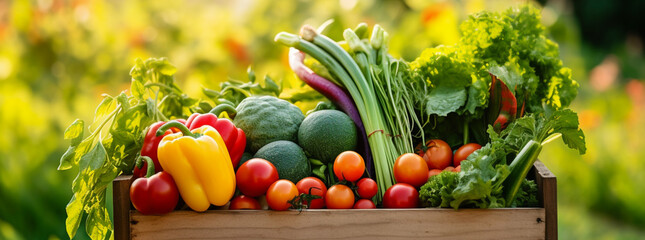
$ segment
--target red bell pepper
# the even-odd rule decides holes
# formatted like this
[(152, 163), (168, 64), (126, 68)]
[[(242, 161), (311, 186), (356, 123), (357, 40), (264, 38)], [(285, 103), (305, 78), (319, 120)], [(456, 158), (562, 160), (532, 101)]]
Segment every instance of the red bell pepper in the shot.
[[(173, 132), (178, 132), (177, 128), (166, 131), (162, 136), (156, 136), (156, 133), (159, 128), (167, 122), (160, 121), (155, 123), (154, 123), (149, 127), (144, 140), (142, 148), (140, 154), (142, 156), (146, 156), (152, 159), (152, 161), (154, 164), (154, 168), (156, 172), (161, 172), (163, 169), (158, 161), (157, 148), (159, 144), (163, 137)], [(146, 175), (147, 163), (148, 162), (144, 162), (142, 167), (138, 167), (136, 164), (132, 175), (136, 178), (143, 177)], [(181, 119), (177, 119), (181, 122), (185, 124), (185, 120)]]
[(130, 198), (133, 205), (138, 211), (145, 215), (160, 215), (168, 213), (174, 210), (178, 202), (179, 194), (175, 181), (169, 173), (162, 171), (155, 174), (155, 168), (151, 158), (144, 156), (139, 158), (136, 165), (140, 167), (143, 163), (142, 159), (144, 159), (148, 166), (145, 178), (137, 178), (132, 184), (130, 190)]
[(507, 127), (511, 122), (515, 120), (517, 112), (517, 101), (515, 97), (503, 81), (502, 81), (494, 75), (490, 74), (492, 80), (490, 89), (489, 118), (489, 124), (492, 124), (495, 130), (499, 132)]
[(189, 117), (185, 125), (191, 130), (198, 128), (204, 125), (209, 125), (216, 129), (224, 140), (234, 168), (236, 169), (246, 146), (246, 137), (244, 131), (241, 129), (236, 127), (230, 119), (220, 118), (218, 119), (216, 115), (212, 113), (203, 114), (195, 113)]

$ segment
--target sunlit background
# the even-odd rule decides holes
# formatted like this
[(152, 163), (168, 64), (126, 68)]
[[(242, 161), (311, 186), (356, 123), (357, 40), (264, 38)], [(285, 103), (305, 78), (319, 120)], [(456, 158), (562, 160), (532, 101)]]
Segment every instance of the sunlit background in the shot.
[[(402, 0), (272, 1), (263, 0), (219, 1), (194, 0), (186, 1), (160, 0), (156, 1), (56, 0), (0, 0), (0, 239), (66, 239), (65, 222), (65, 207), (71, 196), (71, 183), (77, 171), (57, 172), (59, 159), (69, 143), (63, 139), (63, 130), (77, 118), (90, 121), (103, 92), (115, 96), (130, 85), (129, 70), (135, 58), (168, 57), (178, 70), (176, 78), (190, 96), (202, 97), (201, 86), (217, 89), (218, 83), (229, 78), (246, 79), (246, 68), (251, 65), (259, 76), (267, 74), (277, 80), (296, 81), (286, 62), (287, 49), (273, 43), (273, 37), (280, 31), (296, 32), (304, 24), (318, 25), (330, 18), (336, 19), (336, 28), (355, 27), (360, 21), (383, 26), (391, 35), (391, 54), (412, 61), (426, 47), (455, 43), (460, 36), (458, 25), (467, 15), (482, 10), (500, 11), (528, 1), (491, 1), (481, 0), (447, 1)], [(558, 216), (559, 234), (562, 239), (634, 239), (645, 238), (645, 73), (643, 54), (645, 1), (579, 0), (539, 1), (542, 6), (542, 21), (560, 47), (564, 65), (572, 68), (574, 77), (580, 84), (580, 94), (570, 107), (579, 113), (581, 125), (587, 136), (588, 153), (581, 157), (558, 141), (546, 147), (540, 158), (558, 176)], [(87, 238), (82, 224), (76, 239)]]

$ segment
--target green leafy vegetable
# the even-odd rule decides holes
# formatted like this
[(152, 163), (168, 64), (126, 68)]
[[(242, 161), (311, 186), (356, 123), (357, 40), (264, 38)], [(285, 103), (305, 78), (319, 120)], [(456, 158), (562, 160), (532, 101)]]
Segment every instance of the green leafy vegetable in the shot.
[(132, 77), (130, 95), (123, 92), (115, 97), (105, 94), (103, 99), (96, 109), (93, 122), (90, 126), (90, 136), (84, 137), (85, 126), (83, 120), (78, 119), (71, 124), (64, 133), (64, 138), (71, 140), (70, 146), (61, 158), (58, 170), (67, 170), (78, 166), (78, 173), (72, 185), (73, 195), (66, 208), (67, 215), (66, 224), (66, 229), (70, 238), (74, 237), (78, 229), (83, 216), (87, 215), (85, 230), (92, 239), (104, 239), (111, 234), (112, 226), (105, 204), (106, 198), (106, 188), (121, 172), (130, 173), (134, 165), (134, 161), (141, 149), (142, 138), (146, 128), (154, 121), (185, 117), (189, 113), (188, 108), (195, 104), (196, 100), (188, 97), (175, 85), (173, 74), (177, 71), (165, 58), (161, 59), (149, 59), (145, 61), (137, 59), (130, 73)]
[(450, 207), (450, 202), (454, 200), (452, 193), (457, 186), (458, 182), (458, 173), (449, 171), (444, 171), (430, 178), (427, 183), (422, 186), (419, 191), (420, 202), (422, 206), (427, 207)]

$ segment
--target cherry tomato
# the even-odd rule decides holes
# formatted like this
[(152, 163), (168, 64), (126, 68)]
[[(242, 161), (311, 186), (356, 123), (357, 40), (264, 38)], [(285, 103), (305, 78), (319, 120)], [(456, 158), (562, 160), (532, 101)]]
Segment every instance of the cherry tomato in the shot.
[(395, 162), (393, 168), (395, 179), (397, 183), (407, 183), (415, 187), (419, 187), (427, 182), (428, 178), (428, 172), (429, 170), (427, 164), (424, 159), (420, 156), (412, 153), (407, 153), (398, 157)]
[(336, 176), (339, 180), (345, 180), (353, 182), (359, 179), (363, 174), (365, 170), (365, 166), (363, 158), (357, 153), (353, 151), (345, 151), (338, 155), (333, 165), (333, 169)]
[(449, 166), (444, 169), (442, 170), (445, 171), (454, 171), (455, 168), (451, 166)]
[(280, 211), (288, 209), (292, 205), (287, 201), (290, 201), (296, 197), (299, 193), (297, 188), (295, 184), (288, 180), (284, 179), (280, 179), (272, 184), (267, 191), (266, 195), (267, 203), (271, 209)]
[(435, 169), (431, 169), (428, 173), (428, 179), (433, 176), (440, 174), (442, 171), (443, 170)]
[(355, 198), (352, 190), (347, 186), (341, 184), (337, 184), (332, 186), (329, 188), (325, 197), (325, 202), (328, 209), (350, 209), (353, 207)]
[[(312, 200), (309, 209), (320, 209), (325, 206), (324, 197), (327, 191), (327, 188), (323, 182), (319, 179), (315, 177), (307, 177), (300, 180), (296, 185), (298, 189), (299, 193), (309, 194), (314, 195), (320, 196), (322, 198)], [(307, 202), (302, 203), (307, 205)]]
[(363, 199), (370, 199), (374, 197), (377, 194), (378, 190), (377, 184), (373, 179), (369, 178), (364, 178), (360, 180), (359, 180), (357, 184), (358, 189), (357, 190), (359, 197)]
[(461, 165), (457, 166), (453, 171), (454, 172), (460, 172), (461, 170)]
[(240, 195), (232, 199), (228, 209), (232, 210), (260, 210), (261, 208), (259, 201), (257, 199), (243, 195)]
[(469, 143), (462, 146), (458, 149), (456, 151), (453, 158), (453, 166), (460, 166), (461, 161), (465, 160), (467, 157), (475, 151), (481, 148), (482, 146), (476, 143)]
[(445, 141), (438, 139), (433, 139), (426, 142), (425, 146), (417, 146), (417, 153), (425, 160), (427, 164), (429, 169), (443, 169), (447, 167), (451, 164), (452, 160), (452, 151), (449, 145)]
[(418, 192), (415, 187), (406, 183), (398, 183), (393, 185), (388, 189), (386, 191), (383, 197), (383, 206), (386, 208), (413, 208), (418, 207), (419, 200), (419, 196)]
[(236, 173), (236, 183), (239, 190), (245, 195), (251, 197), (257, 197), (265, 194), (270, 185), (279, 179), (278, 173), (276, 167), (270, 162), (266, 160), (258, 158), (254, 158), (247, 161), (239, 167)]
[(355, 209), (371, 209), (376, 208), (376, 207), (372, 200), (366, 199), (361, 199), (357, 201), (352, 208)]

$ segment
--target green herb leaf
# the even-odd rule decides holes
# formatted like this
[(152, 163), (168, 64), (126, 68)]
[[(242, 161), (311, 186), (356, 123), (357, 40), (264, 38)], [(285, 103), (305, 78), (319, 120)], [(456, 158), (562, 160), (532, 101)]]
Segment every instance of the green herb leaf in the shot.
[(153, 99), (149, 98), (147, 99), (146, 100), (146, 112), (147, 116), (151, 118), (156, 119), (156, 113), (158, 110), (156, 109), (155, 102)]
[(117, 102), (120, 104), (122, 109), (126, 110), (130, 108), (130, 105), (128, 96), (123, 92), (121, 92), (116, 98)]
[(145, 94), (145, 88), (143, 84), (138, 80), (134, 79), (131, 81), (131, 85), (130, 90), (131, 91), (133, 96), (138, 99), (143, 99)]
[(60, 160), (59, 166), (58, 166), (57, 170), (66, 170), (71, 168), (73, 160), (76, 154), (76, 146), (70, 146), (62, 156)]
[(106, 95), (98, 106), (95, 111), (95, 115), (93, 121), (95, 123), (107, 115), (110, 111), (113, 105), (114, 99), (114, 98), (108, 95)]
[(280, 92), (280, 87), (267, 75), (266, 74), (264, 81), (265, 79), (265, 86), (264, 90), (269, 91), (267, 92), (272, 92), (275, 96), (279, 96), (281, 91)]
[(91, 170), (95, 170), (101, 167), (105, 161), (107, 157), (106, 151), (101, 142), (97, 142), (93, 149), (81, 157), (80, 164), (80, 168), (83, 169), (87, 168), (89, 166)]
[(185, 107), (189, 107), (195, 105), (199, 100), (194, 98), (190, 98), (188, 95), (184, 94), (182, 94), (181, 99), (181, 105)]
[(75, 193), (66, 207), (67, 218), (66, 219), (66, 230), (70, 238), (73, 239), (80, 225), (82, 214), (83, 216), (83, 206), (82, 199), (77, 199)]
[(312, 172), (315, 176), (319, 177), (323, 182), (327, 181), (327, 176), (326, 178), (325, 170), (327, 169), (326, 165), (323, 164), (323, 165), (313, 168), (313, 170)]
[(77, 146), (81, 141), (83, 136), (84, 130), (84, 121), (79, 119), (77, 119), (65, 130), (64, 135), (64, 139), (71, 139), (72, 141), (71, 145), (73, 146)]
[(324, 163), (319, 160), (311, 158), (309, 158), (310, 163), (313, 165), (314, 165), (318, 166), (325, 165)]
[[(104, 207), (105, 203), (104, 201), (101, 201), (91, 207), (88, 213), (86, 221), (86, 230), (89, 236), (93, 239), (105, 239), (108, 235), (111, 230), (110, 228), (111, 224), (110, 218), (106, 208)], [(101, 199), (105, 199), (105, 194), (101, 194), (100, 197)]]

